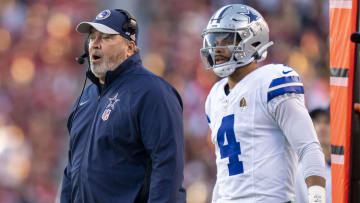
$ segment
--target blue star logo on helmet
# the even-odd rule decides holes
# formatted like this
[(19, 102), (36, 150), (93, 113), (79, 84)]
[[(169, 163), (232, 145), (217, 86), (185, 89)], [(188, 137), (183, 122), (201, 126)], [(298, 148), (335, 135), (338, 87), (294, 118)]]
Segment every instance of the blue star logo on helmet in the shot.
[(250, 23), (257, 20), (259, 17), (259, 16), (254, 13), (250, 10), (249, 9), (249, 13), (241, 13), (244, 15), (248, 17), (249, 19), (249, 23)]
[(109, 10), (105, 10), (101, 12), (96, 16), (96, 20), (103, 20), (107, 18), (111, 15), (111, 11)]

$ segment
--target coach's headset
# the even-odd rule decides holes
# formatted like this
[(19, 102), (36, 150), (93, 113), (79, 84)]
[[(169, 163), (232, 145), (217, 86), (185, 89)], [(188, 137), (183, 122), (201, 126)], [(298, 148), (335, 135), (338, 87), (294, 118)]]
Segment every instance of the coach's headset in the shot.
[[(137, 24), (136, 20), (128, 11), (121, 9), (114, 9), (117, 11), (125, 15), (126, 17), (126, 22), (122, 25), (122, 29), (124, 33), (130, 33), (130, 35), (136, 34), (137, 30)], [(84, 52), (80, 57), (76, 57), (75, 60), (80, 64), (84, 64), (86, 58), (87, 58), (88, 66), (88, 71), (90, 71), (90, 67), (89, 48), (89, 35), (88, 35), (85, 40), (84, 43)], [(85, 75), (85, 80), (80, 96), (75, 109), (74, 112), (71, 117), (71, 121), (69, 124), (69, 133), (71, 132), (72, 124), (73, 121), (79, 105), (87, 81), (87, 77)]]

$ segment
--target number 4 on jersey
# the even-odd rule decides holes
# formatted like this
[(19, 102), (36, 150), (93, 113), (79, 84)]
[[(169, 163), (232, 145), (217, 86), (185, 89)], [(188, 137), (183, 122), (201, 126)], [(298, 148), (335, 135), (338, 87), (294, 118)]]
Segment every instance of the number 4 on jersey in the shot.
[[(226, 116), (222, 120), (222, 122), (217, 134), (217, 142), (220, 150), (221, 158), (221, 159), (229, 157), (229, 162), (228, 167), (230, 176), (234, 175), (241, 174), (245, 171), (243, 169), (243, 165), (242, 161), (239, 161), (238, 155), (241, 155), (240, 142), (236, 142), (234, 128), (234, 114)], [(227, 144), (228, 145), (224, 145), (225, 137), (226, 134)]]

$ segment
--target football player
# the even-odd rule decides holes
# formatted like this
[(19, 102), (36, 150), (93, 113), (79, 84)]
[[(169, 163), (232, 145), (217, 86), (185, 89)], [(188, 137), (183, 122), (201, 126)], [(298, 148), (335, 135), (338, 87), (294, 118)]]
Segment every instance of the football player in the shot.
[(255, 10), (249, 6), (238, 4), (233, 4), (222, 7), (214, 13), (203, 33), (203, 47), (200, 51), (202, 60), (206, 69), (212, 69), (218, 76), (223, 78), (213, 86), (206, 100), (205, 109), (209, 125), (212, 131), (212, 140), (215, 146), (217, 171), (217, 180), (213, 192), (212, 203), (270, 203), (284, 203), (294, 201), (294, 181), (298, 160), (302, 161), (304, 170), (303, 172), (308, 189), (309, 203), (325, 203), (324, 157), (310, 117), (304, 103), (304, 92), (303, 85), (298, 74), (290, 67), (280, 64), (270, 64), (259, 67), (258, 63), (266, 58), (268, 48), (274, 43), (269, 40), (269, 28), (262, 16)]

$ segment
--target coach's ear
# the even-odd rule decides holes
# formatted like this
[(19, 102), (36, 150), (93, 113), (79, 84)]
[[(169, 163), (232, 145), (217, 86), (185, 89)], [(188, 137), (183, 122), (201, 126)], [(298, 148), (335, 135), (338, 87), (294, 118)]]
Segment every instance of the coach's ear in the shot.
[(128, 40), (127, 47), (127, 57), (128, 57), (132, 56), (135, 52), (135, 48), (136, 46), (134, 41)]

